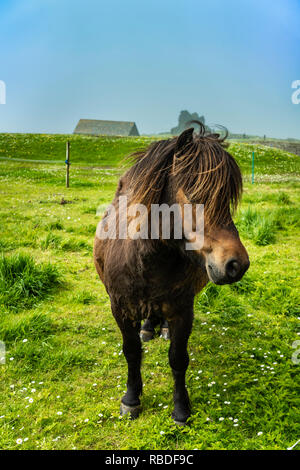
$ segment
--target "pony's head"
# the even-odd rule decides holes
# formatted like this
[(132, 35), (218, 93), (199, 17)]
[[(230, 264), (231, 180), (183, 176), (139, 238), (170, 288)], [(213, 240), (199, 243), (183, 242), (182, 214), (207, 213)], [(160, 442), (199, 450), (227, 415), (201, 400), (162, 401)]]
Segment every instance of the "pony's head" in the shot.
[(209, 279), (216, 284), (232, 283), (240, 280), (249, 267), (249, 258), (246, 250), (240, 240), (238, 232), (233, 222), (232, 218), (242, 194), (242, 178), (240, 170), (235, 160), (226, 150), (225, 137), (221, 138), (219, 134), (206, 134), (205, 128), (201, 123), (197, 122), (201, 128), (199, 134), (195, 134), (193, 128), (185, 130), (177, 139), (174, 155), (172, 171), (177, 189), (176, 198), (179, 203), (204, 204), (204, 235), (199, 246), (195, 251), (200, 263), (204, 265)]
[[(210, 280), (217, 284), (233, 283), (240, 280), (249, 267), (249, 258), (246, 250), (240, 240), (238, 232), (233, 222), (232, 217), (236, 209), (242, 193), (242, 178), (240, 170), (235, 160), (226, 150), (225, 137), (221, 138), (219, 134), (207, 133), (204, 125), (197, 121), (191, 121), (201, 127), (199, 133), (194, 133), (194, 128), (190, 128), (181, 133), (178, 137), (168, 140), (152, 143), (146, 152), (140, 152), (136, 154), (136, 163), (132, 169), (131, 180), (132, 201), (145, 204), (150, 213), (152, 204), (160, 204), (167, 200), (169, 204), (176, 202), (183, 208), (186, 203), (194, 207), (198, 204), (204, 204), (204, 214), (203, 235), (198, 247), (196, 242), (195, 249), (188, 254), (191, 258), (205, 269)], [(193, 234), (197, 242), (197, 234), (193, 230)], [(186, 230), (182, 231), (186, 237)], [(194, 220), (193, 227), (197, 226)]]

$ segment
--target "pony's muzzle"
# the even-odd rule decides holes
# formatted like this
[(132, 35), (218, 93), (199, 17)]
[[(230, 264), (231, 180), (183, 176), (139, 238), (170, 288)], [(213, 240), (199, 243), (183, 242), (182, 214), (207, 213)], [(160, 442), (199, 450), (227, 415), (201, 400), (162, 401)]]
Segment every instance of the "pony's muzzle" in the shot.
[(250, 263), (248, 259), (245, 263), (243, 263), (234, 258), (227, 261), (227, 262), (225, 266), (225, 270), (227, 278), (232, 282), (236, 282), (242, 278), (245, 273), (248, 270)]
[(211, 281), (219, 285), (225, 284), (229, 284), (240, 281), (243, 276), (248, 269), (250, 265), (249, 259), (242, 261), (236, 258), (230, 258), (225, 264), (223, 269), (217, 266), (210, 262), (207, 267), (208, 275)]

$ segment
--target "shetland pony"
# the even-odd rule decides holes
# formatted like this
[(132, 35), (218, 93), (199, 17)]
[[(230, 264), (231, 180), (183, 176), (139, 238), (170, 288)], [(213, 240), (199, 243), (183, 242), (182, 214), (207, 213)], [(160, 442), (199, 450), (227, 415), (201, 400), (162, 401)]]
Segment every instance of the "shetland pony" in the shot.
[[(94, 260), (97, 271), (110, 297), (112, 313), (121, 331), (123, 339), (123, 350), (128, 366), (127, 390), (121, 401), (121, 414), (129, 413), (135, 419), (141, 411), (140, 397), (142, 393), (141, 363), (142, 353), (140, 332), (142, 319), (146, 319), (141, 335), (144, 340), (149, 332), (151, 338), (156, 323), (161, 322), (170, 335), (169, 360), (174, 380), (174, 409), (172, 416), (176, 423), (184, 425), (189, 417), (191, 410), (189, 398), (185, 383), (185, 376), (189, 361), (187, 346), (192, 327), (194, 297), (210, 281), (216, 284), (226, 284), (239, 281), (249, 267), (248, 254), (240, 239), (232, 217), (242, 194), (242, 178), (240, 170), (234, 158), (227, 152), (225, 140), (218, 134), (207, 133), (200, 122), (195, 123), (201, 127), (198, 134), (191, 127), (177, 137), (152, 143), (148, 148), (133, 155), (133, 165), (120, 179), (111, 208), (105, 215), (96, 234), (94, 245)], [(184, 206), (191, 205), (193, 218), (197, 204), (204, 204), (203, 240), (197, 244), (198, 232), (192, 219), (194, 248), (190, 250), (186, 249), (187, 238), (184, 219), (182, 222), (182, 237), (175, 237), (175, 222), (171, 219), (169, 237), (163, 238), (162, 217), (158, 222), (158, 229), (154, 238), (149, 236), (153, 223), (151, 216), (154, 207), (177, 205), (182, 215)], [(146, 210), (136, 226), (136, 237), (120, 236), (120, 221), (128, 227), (133, 218), (124, 214), (119, 202), (122, 197), (126, 197), (130, 207), (143, 205)], [(114, 217), (117, 227), (112, 237), (102, 235)], [(138, 235), (145, 223), (147, 226), (143, 237)]]

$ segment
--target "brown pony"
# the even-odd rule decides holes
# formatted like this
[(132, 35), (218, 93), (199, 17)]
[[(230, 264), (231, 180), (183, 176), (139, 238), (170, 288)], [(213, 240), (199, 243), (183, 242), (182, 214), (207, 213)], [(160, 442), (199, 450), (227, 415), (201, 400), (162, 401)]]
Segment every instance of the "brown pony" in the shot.
[[(101, 224), (102, 230), (107, 231), (114, 214), (117, 225), (123, 217), (123, 210), (119, 203), (121, 196), (127, 196), (129, 207), (135, 204), (143, 204), (147, 209), (147, 215), (139, 218), (139, 222), (136, 226), (137, 233), (146, 221), (149, 235), (152, 221), (150, 212), (158, 205), (166, 204), (171, 207), (175, 203), (181, 208), (190, 203), (193, 209), (199, 204), (204, 204), (204, 231), (203, 242), (193, 250), (186, 250), (186, 232), (182, 229), (182, 237), (175, 237), (174, 220), (171, 225), (170, 236), (166, 239), (162, 236), (161, 217), (159, 221), (158, 237), (126, 237), (117, 230), (112, 236), (102, 237), (97, 230), (94, 247), (94, 260), (97, 271), (110, 297), (112, 312), (123, 336), (123, 351), (128, 364), (127, 390), (121, 401), (121, 414), (130, 413), (134, 419), (140, 412), (140, 396), (142, 392), (141, 363), (142, 354), (141, 339), (152, 339), (155, 325), (159, 322), (163, 323), (164, 331), (168, 328), (170, 337), (169, 360), (174, 379), (174, 409), (172, 416), (177, 424), (185, 424), (190, 414), (190, 404), (185, 382), (185, 375), (189, 361), (187, 346), (192, 327), (194, 297), (209, 281), (219, 284), (233, 283), (241, 279), (249, 266), (249, 258), (232, 220), (232, 214), (238, 203), (242, 190), (242, 177), (238, 166), (233, 157), (226, 151), (225, 138), (220, 138), (219, 134), (207, 134), (203, 125), (197, 122), (201, 130), (197, 135), (192, 127), (177, 137), (152, 143), (147, 150), (134, 154), (134, 164), (121, 178), (111, 207), (114, 211), (108, 210)], [(128, 226), (133, 217), (124, 217)], [(142, 318), (146, 320), (140, 333)], [(197, 240), (196, 230), (193, 239)]]

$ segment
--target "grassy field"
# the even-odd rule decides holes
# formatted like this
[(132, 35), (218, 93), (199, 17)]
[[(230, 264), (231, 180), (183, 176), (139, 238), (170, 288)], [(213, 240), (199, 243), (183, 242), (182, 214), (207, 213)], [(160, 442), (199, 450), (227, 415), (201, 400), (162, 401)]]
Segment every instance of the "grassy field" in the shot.
[[(66, 190), (64, 165), (0, 161), (0, 339), (6, 344), (6, 364), (0, 364), (0, 449), (287, 449), (300, 438), (299, 367), (291, 357), (299, 358), (294, 342), (300, 339), (299, 259), (300, 243), (300, 158), (279, 150), (234, 143), (230, 149), (244, 172), (245, 188), (242, 204), (236, 218), (241, 237), (250, 255), (251, 267), (243, 280), (232, 286), (209, 285), (196, 299), (194, 327), (189, 343), (190, 365), (186, 376), (192, 404), (191, 425), (183, 428), (174, 425), (170, 417), (172, 409), (172, 379), (167, 357), (168, 343), (159, 337), (144, 345), (142, 415), (135, 421), (119, 417), (119, 405), (126, 381), (126, 364), (122, 351), (121, 336), (110, 311), (109, 299), (96, 274), (92, 259), (92, 244), (99, 211), (111, 200), (121, 170), (120, 159), (130, 152), (150, 142), (151, 138), (97, 138), (73, 136), (17, 135), (1, 135), (0, 140), (0, 157), (63, 161), (67, 137), (71, 142), (71, 187)], [(256, 150), (256, 183), (250, 184), (251, 153)]]

